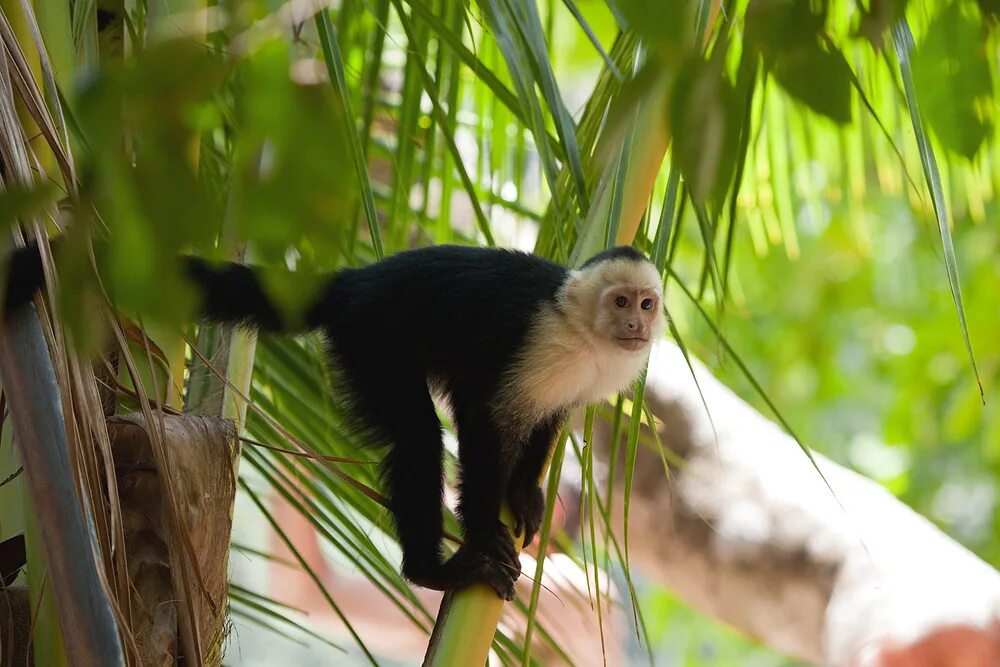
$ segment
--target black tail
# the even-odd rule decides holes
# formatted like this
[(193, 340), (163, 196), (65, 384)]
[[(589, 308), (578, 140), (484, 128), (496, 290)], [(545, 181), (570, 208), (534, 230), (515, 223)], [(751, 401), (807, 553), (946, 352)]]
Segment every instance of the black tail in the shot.
[(229, 263), (213, 264), (197, 257), (187, 257), (183, 259), (185, 275), (197, 286), (201, 299), (201, 313), (210, 321), (235, 324), (267, 332), (281, 332), (289, 329), (282, 319), (280, 314), (265, 293), (253, 268), (241, 264)]
[(8, 315), (22, 307), (32, 300), (35, 294), (44, 286), (45, 278), (40, 252), (38, 246), (33, 244), (15, 250), (8, 262), (3, 305), (3, 314)]
[[(232, 263), (213, 264), (197, 257), (185, 257), (182, 261), (183, 272), (195, 284), (201, 299), (201, 313), (211, 321), (236, 324), (268, 332), (280, 332), (288, 329), (277, 310), (265, 293), (255, 272), (251, 267)], [(27, 304), (44, 285), (45, 277), (38, 245), (32, 244), (14, 251), (9, 260), (3, 305), (3, 312), (8, 315)]]

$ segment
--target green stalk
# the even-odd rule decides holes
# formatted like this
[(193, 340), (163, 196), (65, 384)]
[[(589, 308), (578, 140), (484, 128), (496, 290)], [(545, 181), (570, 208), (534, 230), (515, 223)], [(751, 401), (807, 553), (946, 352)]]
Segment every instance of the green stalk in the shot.
[(227, 371), (230, 384), (238, 391), (234, 391), (230, 386), (225, 387), (221, 416), (226, 419), (231, 419), (239, 425), (242, 432), (246, 417), (247, 405), (239, 396), (249, 396), (251, 387), (257, 340), (256, 334), (242, 330), (235, 330), (232, 335)]
[[(32, 77), (39, 85), (39, 90), (43, 80), (40, 59), (33, 41), (32, 32), (19, 0), (0, 0), (0, 5), (22, 50), (30, 68)], [(35, 120), (28, 111), (20, 97), (15, 95), (14, 104), (28, 144), (48, 175), (58, 179), (58, 172), (55, 168), (55, 157), (46, 142)]]
[(0, 411), (0, 541), (10, 537), (23, 530), (25, 522), (24, 505), (22, 501), (23, 474), (19, 474), (20, 466), (20, 460), (15, 451), (12, 436), (12, 428), (6, 410), (4, 397), (4, 404)]
[(206, 5), (205, 0), (148, 0), (147, 7), (148, 15), (147, 22), (149, 37), (153, 39), (188, 39), (193, 38), (200, 42), (204, 41), (207, 30), (205, 9)]
[[(662, 72), (633, 111), (624, 116), (631, 120), (620, 132), (602, 138), (595, 153), (610, 154), (602, 176), (596, 187), (596, 193), (571, 256), (571, 265), (577, 265), (611, 243), (628, 244), (634, 239), (653, 189), (670, 140), (664, 121), (671, 79), (667, 73)], [(622, 144), (613, 152), (607, 150), (609, 142), (619, 140)], [(608, 230), (617, 228), (611, 238), (607, 237)]]
[[(504, 606), (504, 600), (491, 588), (485, 585), (475, 585), (460, 590), (447, 592), (443, 597), (424, 661), (426, 667), (449, 667), (455, 665), (482, 665), (486, 662)], [(502, 522), (509, 527), (512, 521), (505, 506), (501, 515)], [(521, 536), (511, 536), (518, 551), (522, 549)]]
[[(70, 12), (68, 0), (44, 0), (35, 4), (35, 15), (53, 71), (57, 86), (67, 96), (72, 89), (72, 81), (75, 71), (75, 61), (76, 57), (72, 33)], [(49, 104), (53, 106), (59, 102), (50, 98)]]
[[(147, 22), (149, 37), (153, 39), (188, 39), (203, 43), (206, 38), (206, 0), (149, 0), (147, 5), (148, 15)], [(166, 377), (161, 384), (145, 385), (162, 390), (157, 392), (167, 406), (180, 410), (183, 405), (183, 384), (186, 344), (182, 332), (175, 329), (148, 325), (146, 329), (149, 336), (159, 347), (166, 357)], [(200, 157), (200, 137), (196, 134), (188, 139), (186, 150), (192, 166), (197, 167)], [(149, 369), (156, 380), (154, 369)], [(145, 355), (136, 358), (142, 359)]]

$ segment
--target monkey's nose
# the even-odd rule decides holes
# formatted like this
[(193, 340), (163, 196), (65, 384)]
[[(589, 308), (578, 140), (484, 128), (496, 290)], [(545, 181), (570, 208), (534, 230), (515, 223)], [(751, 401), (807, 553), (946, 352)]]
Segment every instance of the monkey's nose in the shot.
[(626, 320), (625, 326), (628, 331), (636, 331), (638, 328), (638, 323), (634, 320)]

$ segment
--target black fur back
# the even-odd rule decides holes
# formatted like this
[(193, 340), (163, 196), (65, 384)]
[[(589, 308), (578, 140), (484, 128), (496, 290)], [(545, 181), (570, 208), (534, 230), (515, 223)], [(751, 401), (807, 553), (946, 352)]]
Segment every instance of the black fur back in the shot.
[(484, 348), (489, 349), (491, 357), (503, 357), (518, 346), (533, 315), (543, 303), (553, 301), (567, 273), (563, 267), (529, 254), (505, 250), (455, 246), (435, 246), (401, 253), (364, 268), (345, 270), (334, 279), (325, 297), (314, 310), (310, 320), (328, 327), (334, 340), (373, 343), (377, 340), (387, 343), (391, 349), (403, 346), (412, 349), (429, 371), (451, 371), (457, 363), (463, 368), (476, 368)]
[[(336, 369), (357, 396), (385, 394), (386, 381), (405, 373), (424, 378), (485, 404), (490, 398), (504, 369), (518, 350), (539, 308), (554, 301), (567, 273), (564, 267), (533, 255), (505, 250), (455, 246), (435, 246), (397, 254), (365, 268), (343, 270), (332, 282), (309, 316), (309, 322), (325, 329)], [(364, 425), (384, 422), (377, 405), (353, 405)]]

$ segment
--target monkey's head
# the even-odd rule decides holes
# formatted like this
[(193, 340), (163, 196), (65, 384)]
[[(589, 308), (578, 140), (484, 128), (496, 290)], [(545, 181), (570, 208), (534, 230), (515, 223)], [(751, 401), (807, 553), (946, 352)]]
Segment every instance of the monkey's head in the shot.
[(659, 272), (653, 264), (641, 253), (627, 245), (600, 252), (570, 274), (561, 296), (564, 310), (575, 327), (586, 331), (599, 341), (625, 351), (638, 353), (646, 351), (652, 342), (662, 336), (667, 325), (662, 304), (662, 283)]

